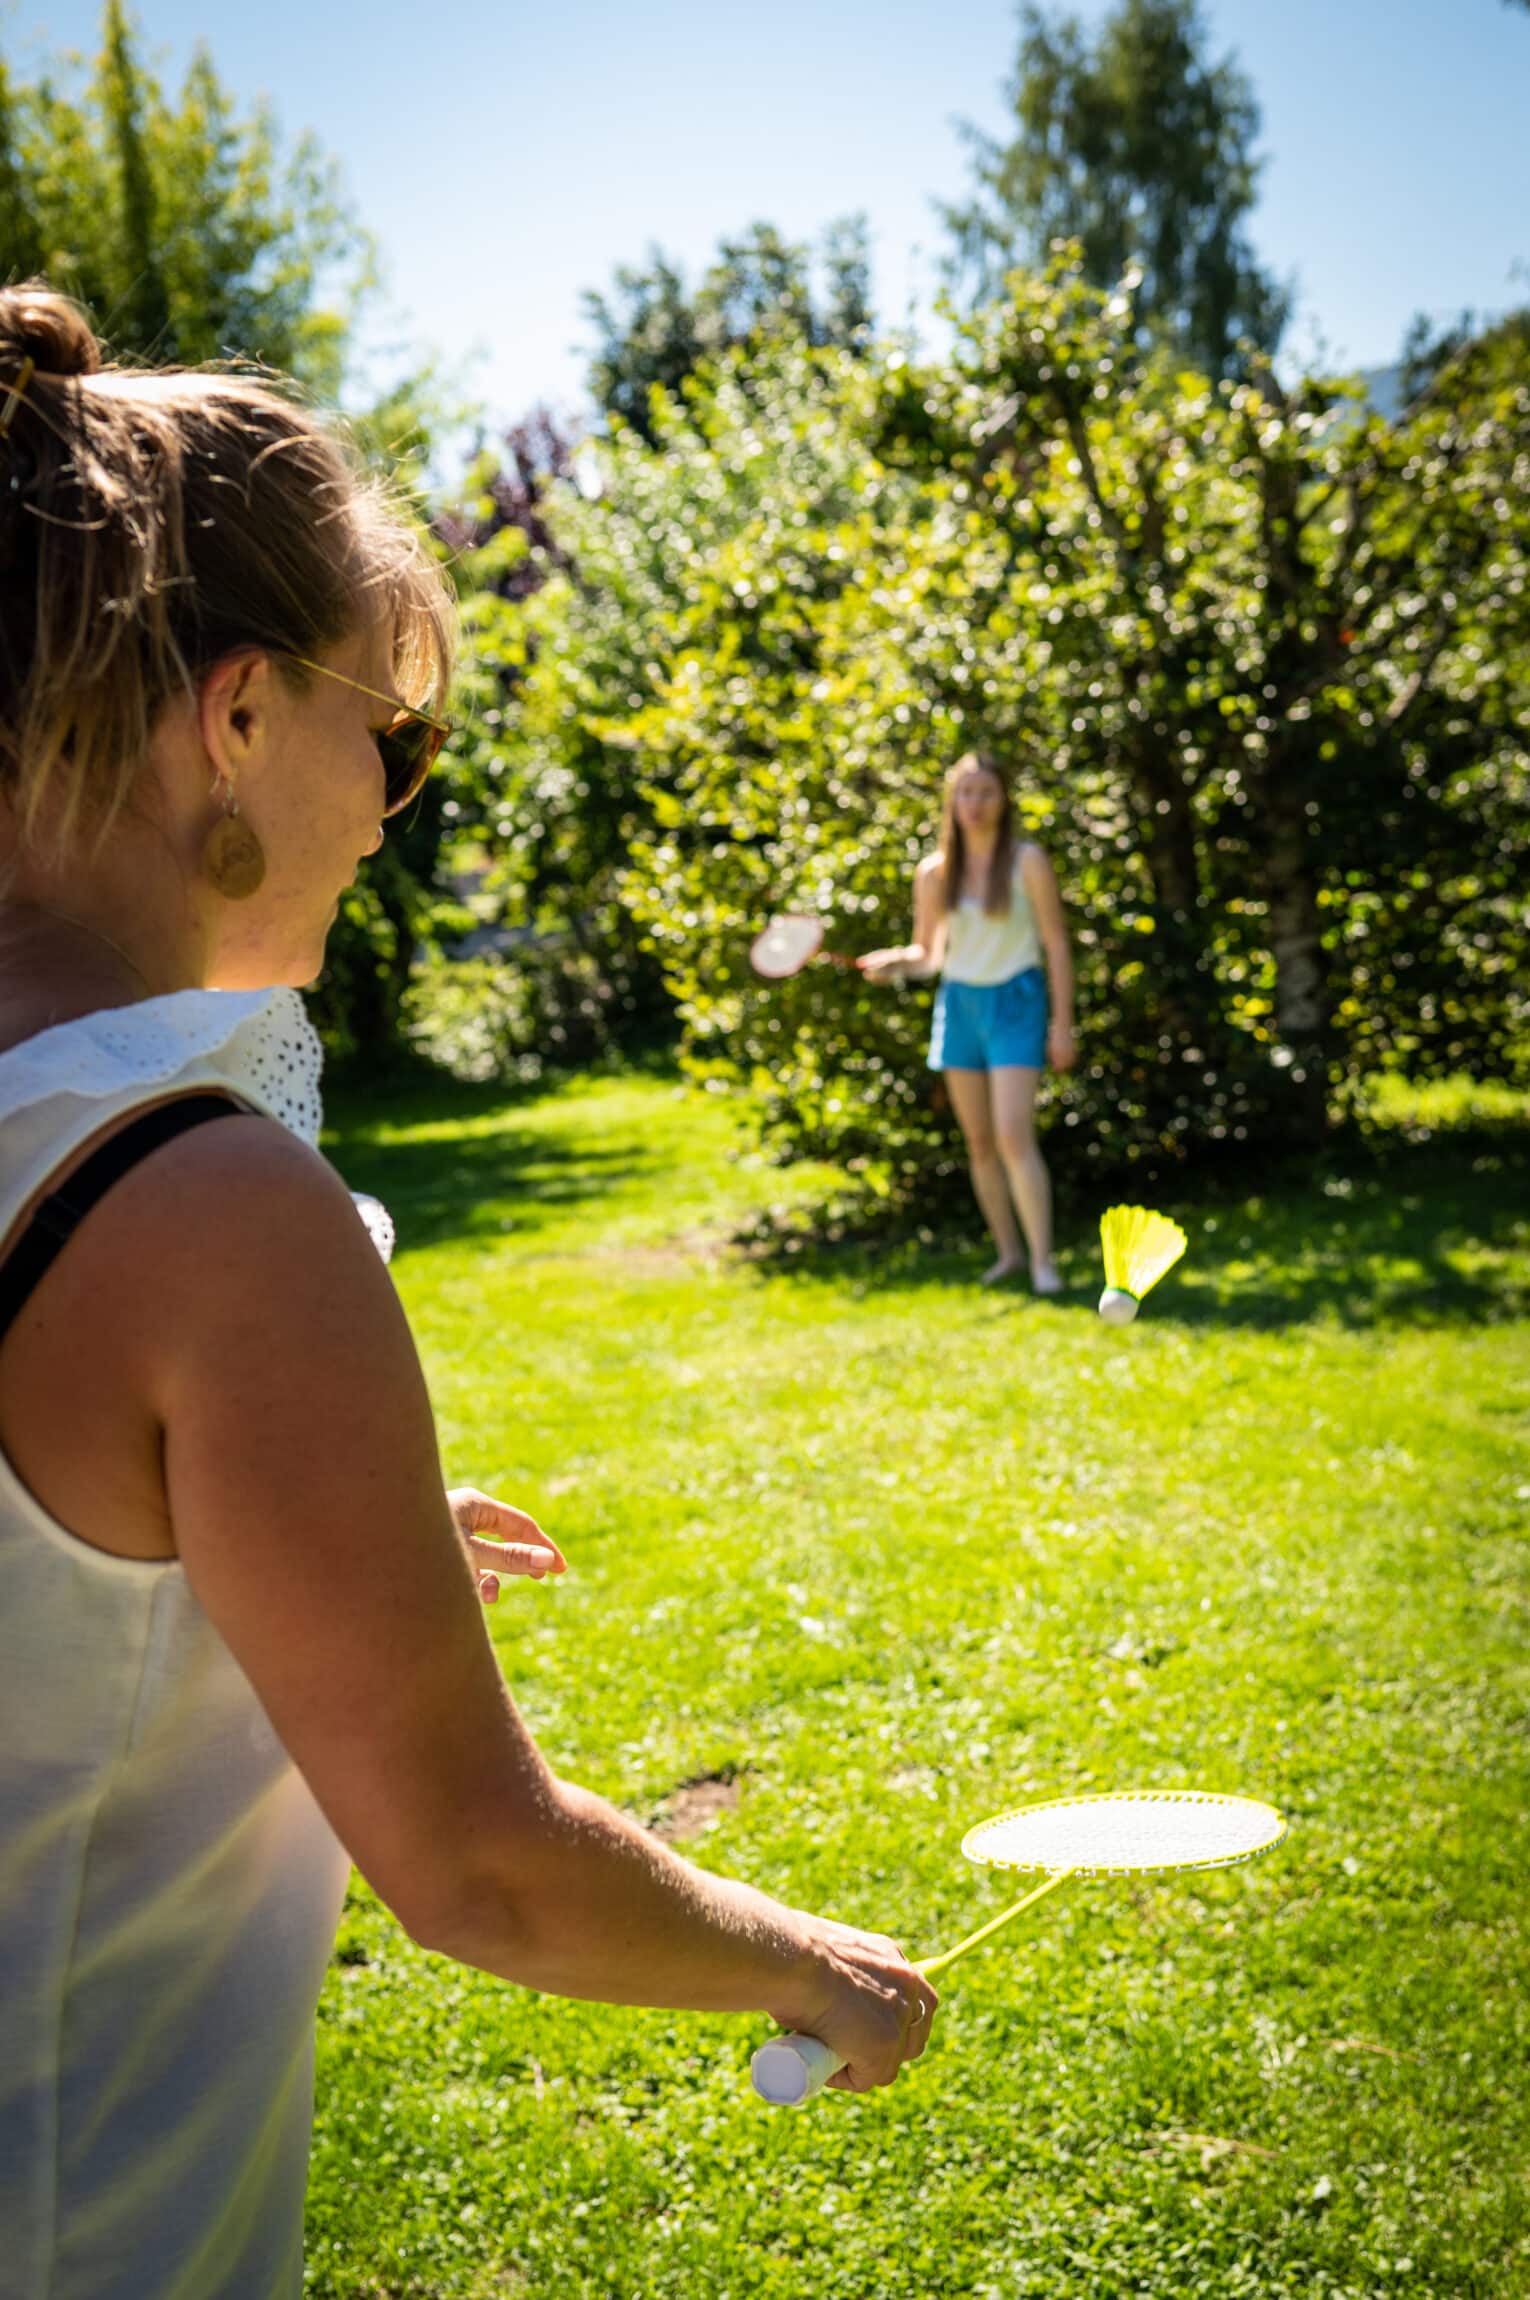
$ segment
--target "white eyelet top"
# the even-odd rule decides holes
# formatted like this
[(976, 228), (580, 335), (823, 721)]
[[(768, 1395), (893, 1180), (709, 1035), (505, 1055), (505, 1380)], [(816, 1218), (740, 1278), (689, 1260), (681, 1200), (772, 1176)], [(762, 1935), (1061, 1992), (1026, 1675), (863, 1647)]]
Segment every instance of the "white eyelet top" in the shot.
[[(92, 1548), (51, 1519), (0, 1455), (0, 2300), (296, 2300), (301, 2290), (302, 2217), (311, 2113), (314, 2012), (349, 1871), (347, 1858), (177, 1561), (138, 1562)], [(0, 1237), (63, 1161), (115, 1115), (189, 1087), (225, 1086), (312, 1143), (320, 1130), (320, 1045), (293, 990), (179, 994), (70, 1020), (0, 1054)], [(373, 1235), (392, 1243), (379, 1207)]]

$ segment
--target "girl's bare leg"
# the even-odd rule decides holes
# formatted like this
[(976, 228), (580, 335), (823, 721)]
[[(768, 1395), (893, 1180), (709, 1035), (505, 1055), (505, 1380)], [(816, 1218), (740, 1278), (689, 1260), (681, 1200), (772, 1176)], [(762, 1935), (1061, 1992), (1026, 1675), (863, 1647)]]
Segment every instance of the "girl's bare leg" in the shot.
[(1020, 1237), (995, 1127), (988, 1072), (948, 1068), (942, 1073), (966, 1143), (974, 1192), (998, 1252), (998, 1260), (984, 1275), (984, 1283), (993, 1283), (1024, 1268)]
[(1038, 1294), (1059, 1292), (1061, 1283), (1052, 1260), (1052, 1213), (1050, 1179), (1034, 1133), (1034, 1110), (1041, 1073), (1039, 1069), (1005, 1065), (988, 1074), (993, 1131), (997, 1153), (1029, 1247), (1032, 1282)]

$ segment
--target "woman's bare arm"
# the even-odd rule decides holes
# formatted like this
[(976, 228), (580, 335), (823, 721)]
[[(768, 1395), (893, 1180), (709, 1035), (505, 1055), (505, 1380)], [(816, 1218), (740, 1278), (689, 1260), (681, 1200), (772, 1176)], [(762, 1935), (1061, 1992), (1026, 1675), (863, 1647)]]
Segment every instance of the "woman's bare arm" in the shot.
[(818, 1921), (680, 1860), (619, 1811), (553, 1775), (518, 1716), (482, 1624), (471, 1567), (445, 1495), (426, 1387), (396, 1293), (342, 1186), (320, 1159), (268, 1121), (233, 1119), (190, 1136), (135, 1171), (113, 1195), (114, 1288), (160, 1429), (169, 1512), (184, 1569), (353, 1858), (408, 1928), (425, 1944), (533, 1987), (606, 2000), (715, 2010), (756, 2009), (819, 2034), (848, 2058), (853, 2086), (885, 2081), (921, 2044), (933, 1995), (889, 1943)]

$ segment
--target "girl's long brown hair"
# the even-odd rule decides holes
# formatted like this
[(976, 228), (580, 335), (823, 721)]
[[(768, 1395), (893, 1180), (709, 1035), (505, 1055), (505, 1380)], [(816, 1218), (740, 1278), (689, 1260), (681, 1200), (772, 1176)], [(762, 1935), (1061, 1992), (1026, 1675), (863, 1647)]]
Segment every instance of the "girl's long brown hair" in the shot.
[(966, 864), (965, 840), (955, 809), (955, 790), (961, 774), (975, 768), (992, 776), (1000, 786), (1003, 802), (998, 835), (990, 862), (984, 900), (984, 912), (997, 917), (1006, 914), (1011, 906), (1013, 862), (1015, 853), (1014, 810), (1009, 769), (998, 757), (985, 751), (968, 751), (949, 769), (944, 782), (940, 840), (942, 860), (940, 887), (942, 914), (949, 914), (960, 900)]

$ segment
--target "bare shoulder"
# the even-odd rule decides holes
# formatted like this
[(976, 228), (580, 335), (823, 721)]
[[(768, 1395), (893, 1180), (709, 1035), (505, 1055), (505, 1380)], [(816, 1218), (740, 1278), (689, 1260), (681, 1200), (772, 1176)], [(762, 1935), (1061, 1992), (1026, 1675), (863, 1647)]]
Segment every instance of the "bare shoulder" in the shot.
[(110, 1197), (120, 1221), (171, 1284), (180, 1270), (195, 1269), (204, 1287), (222, 1271), (248, 1278), (255, 1269), (302, 1269), (315, 1254), (329, 1270), (350, 1265), (360, 1274), (383, 1268), (344, 1184), (322, 1156), (277, 1121), (252, 1114), (232, 1116), (181, 1134), (131, 1171)]
[(401, 1305), (347, 1191), (323, 1159), (274, 1120), (236, 1114), (181, 1133), (135, 1164), (95, 1203), (29, 1297), (0, 1358), (0, 1437), (18, 1470), (54, 1517), (96, 1548), (144, 1557), (172, 1555), (177, 1544), (166, 1474), (171, 1434), (214, 1415), (229, 1417), (220, 1441), (227, 1457), (260, 1443), (297, 1408), (336, 1427), (350, 1389), (387, 1401), (396, 1422), (419, 1421), (419, 1378)]
[(916, 881), (927, 881), (938, 876), (943, 868), (944, 859), (941, 851), (937, 850), (924, 856), (916, 867)]
[(122, 1327), (132, 1327), (135, 1353), (165, 1403), (162, 1386), (211, 1377), (249, 1349), (257, 1332), (261, 1359), (294, 1368), (312, 1364), (344, 1329), (360, 1323), (373, 1334), (403, 1322), (393, 1285), (342, 1181), (321, 1155), (272, 1119), (239, 1114), (183, 1133), (130, 1171), (98, 1208), (94, 1275)]

